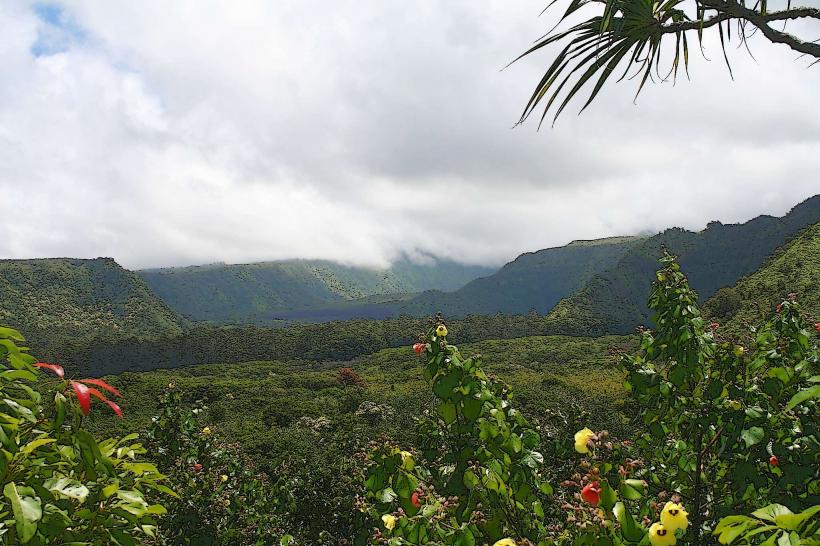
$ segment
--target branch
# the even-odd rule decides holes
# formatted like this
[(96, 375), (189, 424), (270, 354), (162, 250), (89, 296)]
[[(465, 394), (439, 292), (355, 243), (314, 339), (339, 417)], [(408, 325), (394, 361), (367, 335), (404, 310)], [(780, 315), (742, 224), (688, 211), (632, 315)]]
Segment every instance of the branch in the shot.
[(720, 12), (719, 17), (726, 14), (732, 18), (742, 19), (747, 21), (759, 29), (769, 41), (786, 45), (792, 49), (820, 60), (820, 44), (804, 41), (790, 34), (773, 29), (767, 23), (771, 21), (794, 19), (806, 17), (820, 19), (820, 10), (812, 8), (797, 8), (775, 12), (763, 15), (738, 3), (732, 1), (710, 0), (698, 0), (706, 7)]

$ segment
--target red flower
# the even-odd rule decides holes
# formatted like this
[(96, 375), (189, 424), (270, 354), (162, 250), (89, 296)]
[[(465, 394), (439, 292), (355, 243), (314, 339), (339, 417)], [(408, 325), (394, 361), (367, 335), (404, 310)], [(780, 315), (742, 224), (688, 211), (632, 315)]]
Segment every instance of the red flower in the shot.
[(193, 470), (198, 473), (202, 470), (202, 465), (199, 463), (197, 463), (193, 465)]
[(779, 465), (779, 460), (777, 456), (776, 455), (772, 455), (769, 460), (770, 465), (774, 467), (778, 467)]
[(413, 349), (417, 355), (421, 355), (425, 350), (426, 349), (426, 345), (422, 343), (417, 343), (413, 345)]
[(816, 332), (820, 332), (820, 322), (814, 324), (814, 328)]
[(777, 304), (776, 307), (776, 312), (779, 313), (780, 313), (782, 308), (782, 304)]
[(416, 508), (420, 508), (421, 504), (418, 492), (414, 492), (411, 497), (410, 501), (412, 505)]
[(39, 362), (34, 364), (35, 367), (47, 369), (52, 371), (56, 375), (63, 379), (65, 374), (63, 367), (59, 365), (55, 364), (51, 364)]
[(592, 482), (587, 485), (581, 490), (581, 496), (583, 500), (592, 505), (597, 506), (600, 502), (600, 495), (602, 490), (598, 482)]
[(117, 396), (121, 396), (119, 391), (102, 380), (98, 379), (82, 379), (84, 380), (71, 381), (70, 384), (73, 389), (84, 415), (89, 415), (91, 408), (91, 395), (95, 396), (107, 404), (118, 417), (122, 417), (123, 413), (120, 407), (114, 402), (110, 400), (97, 389), (86, 385), (89, 384), (99, 386)]

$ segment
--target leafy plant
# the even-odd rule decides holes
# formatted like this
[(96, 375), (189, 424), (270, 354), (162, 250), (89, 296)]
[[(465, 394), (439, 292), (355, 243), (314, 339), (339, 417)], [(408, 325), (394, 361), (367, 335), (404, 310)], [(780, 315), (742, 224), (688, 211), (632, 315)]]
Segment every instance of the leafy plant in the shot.
[[(45, 388), (37, 384), (41, 369), (48, 369), (63, 379), (64, 369), (56, 364), (38, 363), (25, 348), (17, 345), (25, 340), (18, 331), (0, 326), (0, 396), (3, 404), (0, 414), (0, 483), (3, 494), (0, 504), (0, 544), (117, 544), (123, 546), (136, 545), (155, 536), (156, 517), (165, 513), (165, 507), (150, 500), (158, 493), (174, 495), (154, 465), (141, 459), (146, 452), (135, 434), (99, 442), (83, 427), (83, 416), (90, 412), (90, 395), (105, 399), (113, 407), (119, 408), (89, 384), (112, 389), (102, 380), (60, 381), (55, 390), (52, 383)], [(40, 391), (54, 392), (53, 401), (45, 402)], [(78, 394), (78, 403), (73, 402), (66, 396), (71, 392)]]
[(553, 489), (542, 477), (543, 455), (536, 450), (541, 442), (540, 436), (512, 404), (512, 393), (507, 385), (489, 378), (482, 368), (480, 355), (463, 358), (456, 347), (447, 343), (448, 328), (439, 317), (422, 339), (423, 349), (415, 349), (426, 356), (425, 376), (432, 384), (434, 415), (418, 420), (420, 453), (415, 455), (394, 445), (380, 446), (372, 452), (366, 483), (373, 505), (373, 514), (380, 517), (382, 523), (374, 539), (391, 544), (437, 544), (470, 545), (519, 537), (537, 541), (545, 535), (543, 502)]
[(724, 517), (718, 524), (713, 532), (718, 538), (721, 544), (735, 544), (742, 545), (759, 544), (768, 546), (797, 544), (802, 545), (815, 545), (820, 544), (820, 528), (817, 516), (820, 511), (820, 505), (815, 505), (797, 514), (780, 504), (771, 504), (753, 512), (750, 516), (737, 515)]

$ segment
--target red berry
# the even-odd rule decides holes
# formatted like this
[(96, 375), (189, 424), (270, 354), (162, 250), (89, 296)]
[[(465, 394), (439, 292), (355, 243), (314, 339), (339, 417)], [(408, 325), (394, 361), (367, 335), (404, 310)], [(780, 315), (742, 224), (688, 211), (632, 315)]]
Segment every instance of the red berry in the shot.
[(597, 506), (600, 502), (600, 495), (602, 490), (598, 482), (592, 482), (587, 485), (581, 490), (581, 496), (583, 500), (592, 505)]
[(417, 355), (421, 355), (425, 350), (426, 349), (426, 345), (422, 343), (417, 343), (413, 345), (413, 349)]
[(202, 465), (199, 463), (197, 463), (193, 465), (193, 467), (194, 471), (198, 473), (199, 472), (202, 470)]
[(418, 492), (414, 492), (411, 497), (410, 501), (412, 505), (416, 508), (420, 508), (421, 504)]
[(774, 467), (778, 467), (779, 465), (779, 461), (777, 456), (776, 455), (772, 455), (769, 460), (770, 465)]

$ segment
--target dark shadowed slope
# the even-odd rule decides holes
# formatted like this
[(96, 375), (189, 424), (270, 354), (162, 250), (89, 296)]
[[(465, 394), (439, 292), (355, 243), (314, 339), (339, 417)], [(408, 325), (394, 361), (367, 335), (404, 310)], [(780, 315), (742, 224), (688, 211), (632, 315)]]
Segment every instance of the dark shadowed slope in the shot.
[(820, 196), (815, 196), (796, 206), (784, 217), (761, 216), (743, 224), (724, 225), (718, 222), (711, 222), (706, 229), (697, 233), (674, 228), (642, 241), (624, 255), (615, 267), (590, 279), (578, 292), (560, 302), (547, 318), (552, 332), (576, 335), (598, 335), (606, 333), (624, 333), (632, 331), (637, 325), (650, 323), (650, 318), (646, 303), (654, 273), (658, 266), (657, 260), (665, 247), (671, 253), (679, 256), (681, 266), (702, 300), (709, 298), (721, 287), (730, 286), (742, 277), (756, 271), (776, 249), (807, 226), (820, 221)]
[(552, 309), (559, 300), (571, 294), (596, 273), (614, 266), (629, 249), (640, 242), (640, 237), (618, 237), (591, 241), (575, 241), (565, 246), (546, 249), (524, 254), (504, 266), (496, 274), (474, 280), (455, 292), (447, 293), (432, 291), (420, 295), (399, 306), (400, 312), (416, 316), (429, 315), (441, 310), (446, 316), (464, 316), (469, 314), (524, 313), (534, 310), (543, 314)]
[(814, 323), (820, 320), (820, 222), (808, 228), (778, 252), (758, 270), (737, 282), (734, 286), (720, 289), (706, 302), (705, 309), (707, 315), (721, 324), (721, 333), (732, 334), (744, 334), (749, 332), (749, 325), (759, 324), (773, 313), (774, 307), (791, 293), (796, 294), (799, 301)]

